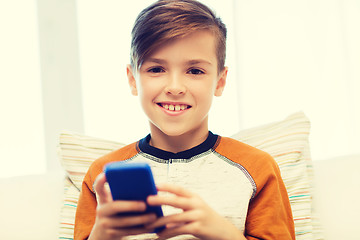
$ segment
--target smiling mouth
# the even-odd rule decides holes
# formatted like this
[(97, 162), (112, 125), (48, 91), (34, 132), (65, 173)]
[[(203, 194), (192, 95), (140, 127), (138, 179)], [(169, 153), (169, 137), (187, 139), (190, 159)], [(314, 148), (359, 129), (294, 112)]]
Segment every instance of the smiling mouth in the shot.
[(163, 108), (170, 111), (183, 111), (190, 108), (192, 107), (190, 105), (182, 104), (172, 104), (162, 103), (158, 103), (156, 104)]

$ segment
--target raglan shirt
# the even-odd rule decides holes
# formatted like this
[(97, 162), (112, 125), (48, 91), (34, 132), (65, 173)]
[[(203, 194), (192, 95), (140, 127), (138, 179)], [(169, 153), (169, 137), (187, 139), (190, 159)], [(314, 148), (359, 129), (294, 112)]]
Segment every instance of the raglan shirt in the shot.
[[(167, 152), (149, 145), (150, 135), (135, 143), (126, 146), (102, 157), (94, 162), (90, 167), (83, 182), (76, 213), (74, 240), (87, 239), (95, 222), (97, 201), (93, 186), (95, 179), (103, 170), (104, 166), (108, 163), (116, 161), (147, 162), (151, 167), (156, 183), (172, 183), (183, 187), (201, 196), (204, 201), (218, 213), (230, 221), (244, 234), (247, 239), (295, 239), (294, 226), (290, 204), (286, 189), (282, 180), (278, 166), (270, 155), (260, 150), (233, 139), (219, 136), (209, 132), (207, 139), (201, 144), (191, 149), (177, 153)], [(142, 234), (144, 235), (131, 236), (125, 239), (156, 239), (155, 234)], [(178, 209), (167, 206), (163, 206), (164, 215), (175, 214)], [(196, 239), (194, 236), (182, 235), (170, 239)]]

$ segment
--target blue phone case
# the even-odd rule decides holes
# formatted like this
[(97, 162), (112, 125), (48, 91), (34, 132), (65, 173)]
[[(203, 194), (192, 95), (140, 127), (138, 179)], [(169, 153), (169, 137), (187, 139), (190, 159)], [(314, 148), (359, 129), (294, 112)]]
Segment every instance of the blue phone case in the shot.
[[(109, 184), (112, 196), (114, 200), (136, 200), (145, 201), (149, 195), (156, 195), (157, 191), (150, 166), (146, 163), (136, 163), (118, 162), (114, 162), (106, 165), (104, 170), (107, 180)], [(145, 213), (153, 212), (159, 217), (163, 216), (163, 214), (161, 206), (147, 206)], [(162, 228), (155, 229), (155, 233), (160, 231), (165, 227), (160, 227)]]

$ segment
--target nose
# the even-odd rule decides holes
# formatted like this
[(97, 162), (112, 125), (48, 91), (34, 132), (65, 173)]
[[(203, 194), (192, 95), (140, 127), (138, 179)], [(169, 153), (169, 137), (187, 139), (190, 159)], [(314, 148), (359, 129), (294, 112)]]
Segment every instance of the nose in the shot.
[(167, 83), (165, 90), (166, 93), (169, 94), (174, 95), (174, 96), (183, 94), (186, 92), (186, 88), (184, 82), (184, 80), (180, 75), (176, 74), (172, 74), (168, 80)]

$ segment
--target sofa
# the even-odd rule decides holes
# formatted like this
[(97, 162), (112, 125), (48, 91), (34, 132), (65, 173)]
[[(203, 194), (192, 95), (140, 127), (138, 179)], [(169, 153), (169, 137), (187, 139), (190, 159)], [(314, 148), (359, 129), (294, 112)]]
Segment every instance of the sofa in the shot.
[[(0, 179), (1, 198), (0, 199), (0, 226), (1, 239), (6, 240), (44, 240), (59, 239), (58, 232), (63, 195), (64, 172), (54, 172), (45, 174), (33, 175)], [(318, 160), (313, 162), (314, 170), (314, 184), (315, 188), (314, 199), (315, 205), (323, 232), (324, 239), (331, 240), (345, 239), (350, 240), (360, 239), (357, 229), (359, 225), (360, 206), (359, 202), (360, 196), (360, 155), (354, 156), (346, 156), (323, 160)]]
[[(76, 178), (86, 171), (88, 164), (105, 152), (93, 152), (100, 149), (109, 151), (118, 147), (118, 143), (66, 133), (60, 137), (60, 150), (59, 155), (65, 171), (53, 172), (43, 174), (5, 178), (0, 178), (1, 195), (0, 200), (0, 227), (1, 239), (8, 240), (26, 239), (30, 240), (71, 239), (71, 233), (73, 226), (73, 217), (76, 206), (76, 198), (78, 194), (78, 188), (82, 178)], [(359, 202), (360, 194), (360, 154), (350, 156), (343, 156), (330, 159), (318, 159), (307, 163), (304, 169), (311, 169), (311, 194), (309, 199), (299, 197), (299, 202), (311, 201), (311, 219), (317, 219), (317, 230), (316, 238), (312, 235), (299, 233), (298, 239), (360, 239), (357, 233), (357, 228), (359, 224), (360, 206)], [(297, 145), (306, 145), (308, 126), (308, 120), (301, 114), (296, 114), (280, 122), (245, 131), (233, 136), (237, 138), (269, 150), (279, 162), (280, 169), (284, 168), (282, 172), (285, 184), (287, 177), (287, 169), (303, 160), (305, 153), (297, 154), (292, 163), (287, 160), (293, 155), (286, 155), (278, 149), (279, 143), (287, 143), (280, 148), (290, 147), (289, 142), (293, 142)], [(74, 167), (74, 159), (78, 162), (82, 158), (81, 167)], [(292, 197), (296, 197), (289, 188), (289, 196), (292, 204)], [(304, 220), (294, 218), (294, 221), (304, 224)], [(287, 157), (285, 162), (275, 154)], [(309, 172), (301, 172), (300, 177)], [(268, 143), (275, 140), (279, 141), (272, 144)], [(298, 209), (300, 205), (291, 205)], [(291, 172), (292, 179), (296, 172)], [(302, 144), (299, 137), (304, 140)], [(260, 140), (260, 144), (255, 144)], [(67, 235), (63, 233), (67, 230)]]

